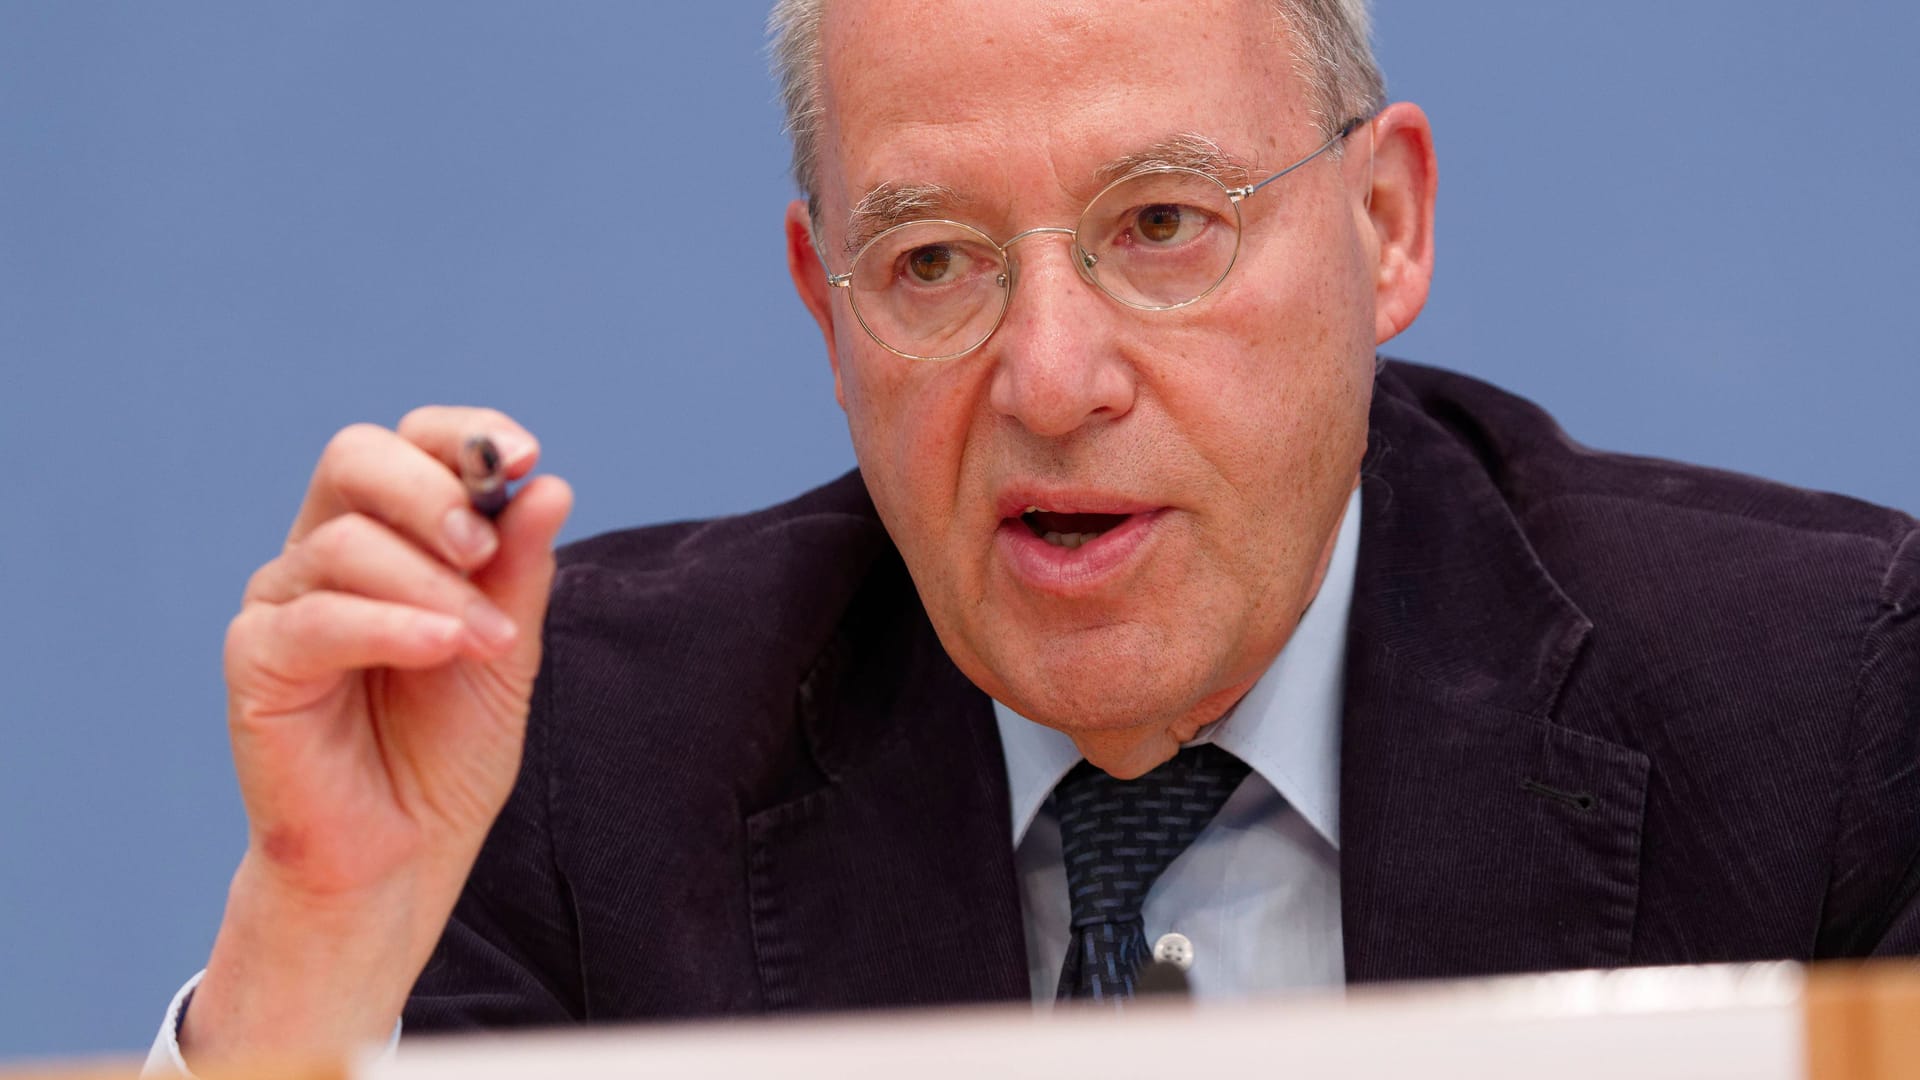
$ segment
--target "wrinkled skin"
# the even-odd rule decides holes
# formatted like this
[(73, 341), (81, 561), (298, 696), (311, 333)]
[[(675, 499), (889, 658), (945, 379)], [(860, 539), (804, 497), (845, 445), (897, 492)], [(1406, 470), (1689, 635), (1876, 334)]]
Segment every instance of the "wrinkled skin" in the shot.
[[(1030, 238), (1015, 249), (1019, 281), (1004, 323), (980, 351), (949, 362), (910, 362), (880, 348), (856, 323), (844, 290), (830, 289), (812, 245), (805, 203), (788, 208), (789, 261), (799, 293), (820, 324), (863, 475), (948, 653), (975, 684), (1025, 716), (1068, 733), (1092, 762), (1123, 778), (1147, 771), (1243, 696), (1282, 648), (1318, 588), (1364, 452), (1376, 347), (1409, 325), (1424, 304), (1431, 272), (1434, 170), (1430, 129), (1416, 106), (1394, 105), (1342, 147), (1248, 200), (1239, 263), (1217, 292), (1187, 309), (1144, 313), (1115, 303), (1076, 274), (1063, 237)], [(1123, 4), (1044, 0), (972, 0), (964, 6), (834, 0), (824, 17), (825, 121), (820, 166), (821, 245), (834, 272), (846, 270), (848, 210), (881, 181), (940, 184), (959, 196), (950, 214), (1002, 239), (1034, 226), (1071, 226), (1096, 190), (1099, 165), (1168, 135), (1196, 131), (1248, 164), (1255, 180), (1307, 154), (1324, 139), (1310, 93), (1265, 0), (1144, 0)], [(1062, 589), (1021, 574), (1001, 540), (1005, 494), (1036, 489), (1088, 493), (1158, 510), (1135, 551), (1088, 583)]]

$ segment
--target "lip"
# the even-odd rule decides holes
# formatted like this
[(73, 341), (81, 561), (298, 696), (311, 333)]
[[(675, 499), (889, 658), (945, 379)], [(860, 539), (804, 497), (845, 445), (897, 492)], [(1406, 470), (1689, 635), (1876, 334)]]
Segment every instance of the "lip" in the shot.
[[(996, 548), (1015, 582), (1035, 592), (1068, 599), (1094, 595), (1121, 578), (1142, 561), (1169, 508), (1116, 494), (1086, 491), (1019, 489), (1006, 492), (997, 501), (1001, 520), (995, 536)], [(1125, 515), (1123, 523), (1076, 548), (1055, 547), (1035, 535), (1020, 517), (1029, 506), (1061, 513)]]
[(1018, 519), (1030, 506), (1053, 512), (1072, 514), (1104, 514), (1122, 516), (1153, 513), (1164, 507), (1129, 496), (1086, 489), (1053, 488), (1024, 485), (1003, 490), (996, 499), (996, 510), (1001, 519)]

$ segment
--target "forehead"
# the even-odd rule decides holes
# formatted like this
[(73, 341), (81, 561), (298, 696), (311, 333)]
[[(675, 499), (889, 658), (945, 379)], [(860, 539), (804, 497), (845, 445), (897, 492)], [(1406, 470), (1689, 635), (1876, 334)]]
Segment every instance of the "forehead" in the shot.
[(966, 197), (1001, 201), (1049, 184), (1064, 192), (1091, 184), (1098, 166), (1179, 132), (1201, 132), (1242, 158), (1268, 160), (1297, 143), (1307, 116), (1304, 87), (1270, 0), (971, 0), (931, 5), (921, 0), (829, 0), (822, 26), (823, 72), (820, 176), (825, 197), (842, 201), (885, 183), (934, 183)]

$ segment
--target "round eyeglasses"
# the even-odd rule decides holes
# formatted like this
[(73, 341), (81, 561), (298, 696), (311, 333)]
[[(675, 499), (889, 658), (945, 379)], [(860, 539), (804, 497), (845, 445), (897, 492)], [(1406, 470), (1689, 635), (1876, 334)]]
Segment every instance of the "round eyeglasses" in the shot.
[(1242, 229), (1240, 203), (1273, 182), (1312, 162), (1368, 121), (1355, 119), (1307, 156), (1255, 184), (1231, 189), (1208, 173), (1184, 167), (1156, 167), (1136, 171), (1109, 184), (1090, 201), (1076, 228), (1046, 227), (1029, 229), (1000, 244), (971, 225), (944, 219), (911, 221), (884, 230), (861, 246), (848, 273), (827, 275), (828, 285), (847, 290), (857, 321), (879, 345), (905, 358), (934, 361), (956, 359), (981, 347), (1004, 320), (1016, 278), (1010, 247), (1035, 235), (1058, 234), (1072, 237), (1071, 255), (1079, 274), (1113, 299), (1139, 310), (1158, 311), (1182, 308), (1203, 299), (1222, 283), (1238, 258)]

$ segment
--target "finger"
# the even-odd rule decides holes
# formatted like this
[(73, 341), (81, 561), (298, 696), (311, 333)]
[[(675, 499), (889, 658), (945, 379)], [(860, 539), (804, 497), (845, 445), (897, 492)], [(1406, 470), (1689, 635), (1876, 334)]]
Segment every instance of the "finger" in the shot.
[(517, 480), (532, 470), (538, 459), (538, 442), (526, 429), (504, 413), (490, 408), (454, 406), (426, 406), (413, 410), (401, 419), (396, 429), (400, 435), (450, 466), (457, 468), (460, 447), (470, 438), (483, 435), (492, 439), (508, 478)]
[(518, 634), (516, 624), (468, 580), (385, 525), (360, 513), (348, 513), (327, 521), (255, 574), (247, 589), (246, 601), (282, 605), (312, 591), (337, 591), (435, 611), (462, 619), (479, 644), (497, 653), (511, 646)]
[(463, 621), (442, 613), (340, 592), (310, 591), (283, 605), (253, 604), (242, 610), (229, 627), (227, 657), (230, 682), (244, 684), (262, 676), (283, 682), (302, 683), (369, 668), (425, 669), (444, 664), (460, 653), (465, 634)]
[(396, 433), (371, 425), (354, 425), (336, 434), (322, 455), (303, 506), (289, 535), (289, 545), (300, 542), (325, 522), (346, 513), (359, 512), (379, 520), (456, 567), (470, 568), (483, 564), (497, 549), (498, 539), (490, 522), (472, 511), (466, 489), (447, 464)]
[(526, 660), (537, 656), (540, 635), (555, 569), (553, 544), (572, 507), (573, 494), (569, 484), (557, 477), (545, 474), (532, 480), (516, 495), (496, 523), (501, 539), (500, 553), (471, 580), (521, 627), (520, 644), (515, 648)]

